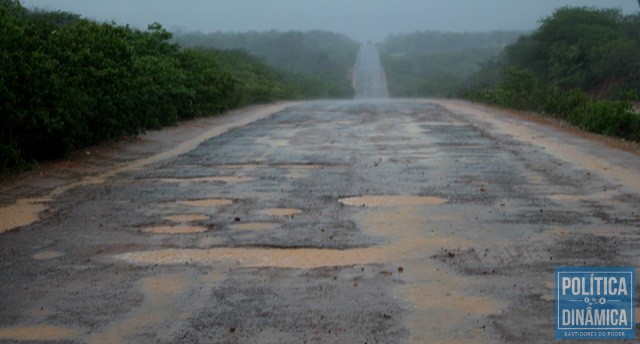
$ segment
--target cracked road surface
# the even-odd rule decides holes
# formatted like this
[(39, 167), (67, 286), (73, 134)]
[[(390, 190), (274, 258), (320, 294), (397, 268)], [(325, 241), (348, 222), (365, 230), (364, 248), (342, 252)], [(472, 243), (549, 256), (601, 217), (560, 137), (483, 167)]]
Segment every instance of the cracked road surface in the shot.
[(69, 183), (3, 208), (0, 241), (0, 342), (43, 341), (110, 343), (368, 343), (429, 342), (452, 343), (552, 341), (554, 316), (553, 273), (555, 266), (638, 266), (640, 215), (640, 161), (638, 155), (611, 148), (602, 143), (492, 109), (458, 101), (353, 100), (299, 103), (216, 119), (229, 122), (181, 144), (117, 164), (76, 183)]

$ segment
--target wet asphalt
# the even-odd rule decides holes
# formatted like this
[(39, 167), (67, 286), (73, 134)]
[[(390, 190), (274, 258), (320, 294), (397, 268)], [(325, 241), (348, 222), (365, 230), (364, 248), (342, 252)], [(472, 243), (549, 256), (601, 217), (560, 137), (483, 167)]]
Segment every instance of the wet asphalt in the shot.
[(475, 123), (473, 116), (457, 113), (436, 102), (388, 100), (305, 102), (208, 140), (187, 153), (112, 177), (104, 183), (76, 188), (57, 197), (43, 220), (0, 235), (0, 337), (4, 343), (19, 339), (57, 339), (62, 342), (196, 343), (355, 342), (536, 342), (553, 341), (553, 267), (560, 265), (637, 266), (640, 196), (619, 180), (617, 184), (524, 142), (485, 123)]
[[(366, 99), (384, 96), (385, 87), (356, 87), (360, 99), (348, 101), (321, 101), (300, 103), (212, 137), (178, 155), (125, 169), (96, 183), (85, 183), (55, 194), (38, 221), (0, 234), (0, 342), (131, 343), (464, 343), (553, 342), (554, 316), (553, 273), (556, 266), (637, 266), (640, 223), (639, 155), (619, 151), (574, 135), (512, 117), (500, 111), (454, 101)], [(361, 66), (376, 58), (373, 47), (363, 46)]]
[(388, 93), (385, 72), (381, 64), (379, 52), (377, 46), (370, 43), (362, 45), (358, 54), (355, 69), (355, 78), (354, 82), (355, 94), (355, 99), (375, 99), (388, 98)]

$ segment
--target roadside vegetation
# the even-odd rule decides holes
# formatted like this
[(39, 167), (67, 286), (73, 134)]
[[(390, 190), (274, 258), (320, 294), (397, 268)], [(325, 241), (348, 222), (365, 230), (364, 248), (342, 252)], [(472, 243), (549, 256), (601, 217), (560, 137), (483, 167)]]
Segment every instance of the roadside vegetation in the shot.
[(514, 44), (510, 45), (498, 56), (484, 62), (481, 69), (469, 79), (461, 92), (466, 98), (512, 108), (537, 111), (550, 114), (588, 131), (640, 142), (640, 117), (633, 109), (632, 103), (639, 101), (640, 79), (640, 15), (624, 15), (618, 10), (604, 10), (592, 8), (562, 8), (544, 20), (536, 31), (521, 37)]
[(390, 36), (380, 45), (381, 59), (386, 72), (389, 91), (390, 95), (396, 97), (426, 97), (455, 95), (465, 80), (475, 73), (479, 71), (481, 62), (498, 55), (507, 45), (516, 41), (522, 32), (504, 31), (499, 31), (487, 33), (454, 33), (430, 31)]
[(212, 33), (190, 32), (176, 32), (172, 41), (184, 47), (196, 47), (208, 49), (239, 50), (258, 57), (267, 65), (287, 73), (307, 76), (309, 80), (309, 88), (313, 83), (315, 92), (333, 98), (352, 98), (354, 93), (349, 77), (350, 71), (355, 64), (360, 45), (345, 35), (318, 30), (305, 32), (295, 31), (281, 32), (273, 30), (262, 32), (216, 32)]
[[(108, 140), (174, 124), (179, 120), (214, 114), (249, 104), (291, 99), (349, 96), (349, 90), (331, 81), (325, 81), (318, 75), (296, 74), (266, 66), (261, 59), (244, 52), (215, 50), (207, 46), (199, 48), (183, 48), (171, 41), (173, 35), (157, 24), (152, 24), (146, 31), (83, 19), (73, 13), (27, 10), (16, 0), (0, 0), (0, 119), (0, 175), (27, 168), (37, 161), (60, 157), (74, 150)], [(322, 71), (331, 70), (336, 75), (343, 73), (331, 65)], [(346, 64), (350, 55), (344, 55), (341, 63)]]

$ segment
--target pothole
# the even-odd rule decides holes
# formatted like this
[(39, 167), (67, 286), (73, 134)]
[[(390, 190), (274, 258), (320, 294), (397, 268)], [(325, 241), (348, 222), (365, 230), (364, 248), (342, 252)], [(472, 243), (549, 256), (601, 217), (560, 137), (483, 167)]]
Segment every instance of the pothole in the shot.
[(152, 227), (144, 229), (143, 231), (148, 233), (159, 234), (195, 234), (204, 232), (208, 230), (208, 228), (197, 226), (160, 226), (158, 227)]
[(179, 201), (176, 203), (183, 205), (199, 207), (210, 207), (230, 205), (233, 204), (233, 201), (228, 199), (203, 199), (199, 200)]
[(78, 335), (78, 331), (74, 329), (60, 327), (48, 324), (40, 324), (42, 325), (19, 326), (3, 328), (0, 328), (0, 338), (2, 339), (20, 341), (52, 341), (65, 340), (74, 337)]
[(49, 199), (24, 199), (22, 200), (18, 200), (15, 204), (0, 208), (0, 233), (2, 233), (18, 227), (28, 225), (39, 220), (39, 213), (47, 209), (45, 202), (49, 201)]
[(227, 262), (238, 264), (244, 267), (270, 267), (304, 269), (309, 269), (330, 266), (345, 266), (374, 263), (381, 261), (391, 249), (387, 247), (372, 247), (346, 250), (332, 249), (316, 249), (298, 248), (294, 249), (232, 248), (188, 249), (168, 249), (133, 252), (118, 255), (115, 257), (133, 264), (146, 265), (182, 265), (186, 264), (211, 265)]
[(278, 228), (280, 225), (276, 223), (265, 223), (258, 222), (254, 223), (246, 223), (236, 224), (232, 225), (232, 228), (238, 230), (246, 230), (250, 231), (255, 230), (272, 230)]
[(275, 216), (291, 216), (300, 214), (303, 212), (299, 209), (293, 208), (273, 208), (271, 209), (264, 209), (259, 211), (258, 213), (262, 215)]
[(33, 259), (38, 260), (47, 260), (54, 259), (60, 257), (64, 255), (64, 253), (57, 251), (42, 251), (44, 252), (40, 252), (33, 255)]
[(191, 222), (208, 220), (209, 218), (208, 216), (197, 214), (186, 214), (182, 215), (177, 215), (167, 216), (163, 218), (167, 220), (178, 223), (184, 223)]
[(363, 196), (361, 197), (353, 197), (338, 199), (342, 204), (352, 206), (378, 207), (393, 206), (431, 205), (440, 205), (445, 203), (448, 201), (442, 198), (429, 196)]

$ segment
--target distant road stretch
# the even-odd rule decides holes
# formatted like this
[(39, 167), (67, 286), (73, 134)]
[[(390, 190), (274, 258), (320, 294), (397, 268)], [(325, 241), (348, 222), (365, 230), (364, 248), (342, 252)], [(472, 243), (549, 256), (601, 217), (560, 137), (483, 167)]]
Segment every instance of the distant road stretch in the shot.
[(388, 98), (388, 93), (385, 74), (380, 61), (379, 52), (377, 48), (371, 44), (364, 44), (361, 49), (358, 55), (358, 59), (355, 71), (355, 97), (360, 99), (373, 98)]

